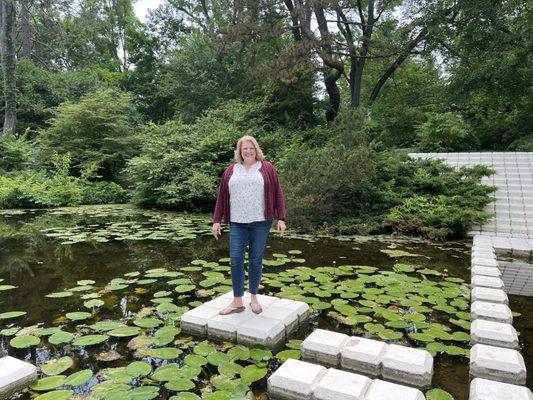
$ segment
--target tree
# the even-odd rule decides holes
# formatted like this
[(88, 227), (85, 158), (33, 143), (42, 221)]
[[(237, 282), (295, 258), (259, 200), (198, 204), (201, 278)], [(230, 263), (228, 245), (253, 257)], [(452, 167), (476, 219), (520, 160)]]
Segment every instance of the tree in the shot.
[[(349, 102), (351, 107), (358, 108), (362, 103), (362, 92), (365, 68), (368, 62), (381, 59), (391, 63), (374, 83), (368, 102), (374, 102), (385, 84), (403, 62), (413, 55), (420, 52), (421, 45), (429, 40), (431, 31), (443, 24), (447, 24), (453, 16), (453, 8), (445, 8), (442, 1), (402, 1), (380, 0), (355, 1), (339, 0), (298, 0), (297, 5), (289, 8), (293, 20), (297, 18), (299, 22), (298, 26), (312, 45), (323, 63), (324, 84), (330, 99), (331, 106), (327, 116), (330, 121), (338, 113), (341, 102), (341, 94), (338, 82), (341, 77), (345, 78), (349, 86)], [(313, 15), (318, 26), (318, 35), (311, 28)], [(397, 11), (403, 11), (400, 18), (394, 17)], [(399, 20), (408, 21), (401, 24)], [(391, 25), (395, 28), (390, 30)]]
[(2, 63), (4, 84), (4, 99), (5, 103), (4, 110), (3, 134), (13, 134), (16, 126), (16, 61), (14, 36), (15, 24), (15, 5), (14, 0), (1, 0), (0, 5), (2, 9), (1, 16), (1, 29), (0, 27)]

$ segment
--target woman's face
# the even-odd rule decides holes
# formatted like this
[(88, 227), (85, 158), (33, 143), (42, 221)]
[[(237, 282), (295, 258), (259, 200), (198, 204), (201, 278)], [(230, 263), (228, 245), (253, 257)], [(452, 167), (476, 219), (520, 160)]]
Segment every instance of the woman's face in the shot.
[(252, 142), (248, 141), (245, 141), (241, 143), (241, 155), (243, 159), (244, 162), (248, 162), (248, 163), (256, 160), (256, 150)]

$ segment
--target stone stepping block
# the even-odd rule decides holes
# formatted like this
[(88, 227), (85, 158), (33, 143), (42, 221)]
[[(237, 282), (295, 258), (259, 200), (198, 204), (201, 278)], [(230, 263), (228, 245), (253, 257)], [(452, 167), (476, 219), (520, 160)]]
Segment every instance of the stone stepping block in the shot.
[(526, 380), (526, 369), (523, 358), (517, 350), (480, 344), (476, 344), (471, 348), (470, 365), (470, 373), (471, 377), (489, 379), (501, 382), (519, 385), (525, 384)]
[(285, 326), (282, 321), (279, 320), (266, 318), (252, 313), (251, 317), (247, 319), (236, 327), (237, 343), (251, 347), (256, 344), (263, 345), (270, 348), (279, 348), (285, 341)]
[(495, 258), (489, 258), (473, 257), (472, 260), (472, 265), (476, 265), (492, 267), (498, 267), (498, 264)]
[(207, 324), (210, 319), (218, 315), (220, 308), (215, 308), (204, 304), (200, 306), (188, 311), (181, 316), (180, 322), (180, 326), (183, 331), (196, 335), (201, 336), (207, 336)]
[(355, 337), (351, 337), (346, 343), (344, 347), (341, 351), (341, 368), (347, 370), (354, 372), (358, 372), (369, 376), (376, 377), (381, 374), (381, 364), (383, 356), (387, 348), (387, 344), (384, 342), (363, 338)]
[(281, 298), (275, 305), (276, 307), (280, 307), (294, 311), (298, 315), (299, 323), (300, 324), (306, 323), (309, 319), (309, 310), (310, 308), (308, 304), (304, 302), (286, 299)]
[(495, 303), (508, 304), (508, 296), (503, 290), (499, 289), (488, 288), (482, 287), (474, 287), (471, 292), (471, 298), (472, 302), (478, 301), (482, 301)]
[(31, 364), (10, 356), (6, 356), (1, 358), (0, 359), (0, 398), (2, 399), (7, 398), (14, 393), (26, 388), (30, 383), (37, 379), (37, 374), (36, 367)]
[(499, 268), (497, 267), (488, 267), (476, 265), (474, 265), (471, 270), (472, 275), (479, 275), (495, 277), (501, 277), (501, 272)]
[(471, 315), (473, 320), (479, 319), (483, 319), (493, 321), (505, 323), (512, 324), (513, 319), (511, 310), (506, 304), (493, 303), (480, 301), (476, 301), (471, 304)]
[(421, 391), (417, 389), (375, 379), (371, 384), (364, 398), (366, 400), (425, 400), (425, 397)]
[(327, 373), (327, 369), (322, 366), (293, 359), (287, 359), (268, 379), (267, 384), (267, 388), (269, 395), (272, 399), (285, 400), (296, 400), (311, 399), (314, 390), (323, 376)]
[(260, 315), (262, 317), (281, 322), (284, 326), (286, 335), (289, 335), (293, 333), (298, 330), (299, 324), (299, 315), (296, 313), (297, 312), (287, 308), (277, 307), (275, 303), (273, 306), (269, 307), (263, 311)]
[(476, 319), (471, 325), (471, 343), (474, 344), (478, 343), (500, 347), (513, 348), (519, 348), (519, 343), (517, 333), (514, 327), (510, 324), (503, 323), (485, 320), (483, 319)]
[[(262, 344), (276, 350), (285, 340), (287, 336), (295, 331), (306, 322), (309, 308), (305, 303), (262, 295), (258, 295), (258, 299), (263, 309), (263, 313), (257, 314), (253, 313), (249, 304), (250, 295), (246, 292), (242, 300), (247, 306), (244, 312), (225, 315), (219, 315), (219, 311), (230, 304), (233, 298), (233, 293), (229, 292), (186, 312), (182, 315), (180, 325), (184, 332), (220, 340), (232, 341), (251, 346), (255, 344)], [(300, 325), (300, 317), (303, 322)]]
[(382, 374), (383, 379), (423, 388), (430, 387), (433, 374), (433, 358), (428, 351), (419, 349), (390, 344), (387, 348), (383, 356), (382, 363)]
[(470, 385), (470, 391), (469, 400), (533, 400), (533, 395), (530, 389), (523, 386), (514, 385), (480, 378), (474, 378)]
[(497, 289), (504, 289), (504, 283), (501, 278), (485, 276), (481, 275), (475, 275), (472, 277), (471, 284), (472, 282), (472, 287), (485, 287)]
[(365, 400), (364, 396), (373, 380), (365, 376), (330, 368), (322, 378), (313, 391), (313, 398), (317, 400)]
[(340, 367), (340, 356), (341, 352), (349, 338), (348, 335), (321, 329), (316, 329), (302, 342), (300, 347), (302, 358), (307, 361), (314, 362), (325, 365), (335, 367)]

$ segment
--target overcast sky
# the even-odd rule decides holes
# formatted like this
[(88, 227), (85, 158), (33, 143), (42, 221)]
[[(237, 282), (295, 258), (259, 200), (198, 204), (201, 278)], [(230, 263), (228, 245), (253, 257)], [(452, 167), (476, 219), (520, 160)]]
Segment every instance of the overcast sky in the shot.
[(146, 15), (148, 14), (148, 10), (151, 9), (157, 8), (162, 2), (162, 0), (137, 0), (134, 5), (134, 9), (135, 13), (139, 19), (140, 21), (145, 22), (146, 20)]

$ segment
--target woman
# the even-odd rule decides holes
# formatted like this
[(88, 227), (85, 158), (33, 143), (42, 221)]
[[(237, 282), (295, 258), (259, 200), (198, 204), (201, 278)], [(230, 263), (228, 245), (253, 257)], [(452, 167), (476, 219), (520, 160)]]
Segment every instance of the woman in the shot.
[(245, 271), (244, 273), (244, 258), (246, 246), (249, 246), (248, 270), (249, 276), (249, 290), (251, 294), (250, 308), (256, 314), (262, 313), (262, 308), (258, 301), (257, 295), (262, 273), (262, 260), (265, 246), (273, 219), (277, 218), (277, 230), (282, 236), (286, 230), (284, 196), (276, 170), (270, 162), (264, 160), (263, 154), (255, 138), (247, 135), (238, 140), (235, 152), (236, 163), (229, 166), (223, 174), (216, 203), (212, 228), (212, 233), (216, 240), (221, 233), (220, 223), (222, 219), (230, 224), (230, 258), (232, 283), (234, 298), (230, 304), (219, 312), (222, 315), (241, 312), (245, 310), (243, 302)]

